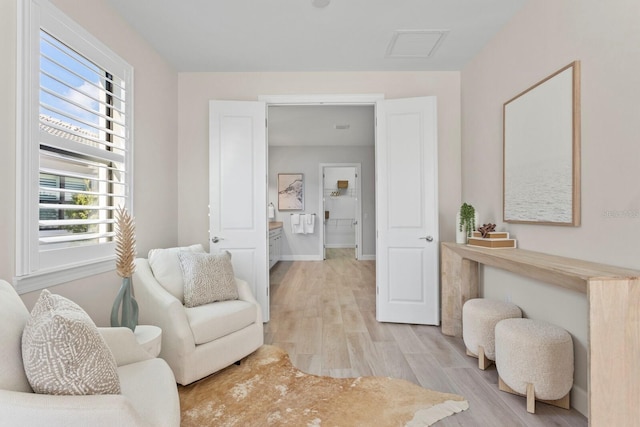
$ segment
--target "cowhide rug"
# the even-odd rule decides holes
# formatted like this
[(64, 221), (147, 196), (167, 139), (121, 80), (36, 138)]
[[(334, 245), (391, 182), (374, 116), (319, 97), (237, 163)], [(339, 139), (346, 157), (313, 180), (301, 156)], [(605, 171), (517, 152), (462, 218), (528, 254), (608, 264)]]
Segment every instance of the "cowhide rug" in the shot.
[(306, 374), (293, 366), (286, 351), (274, 346), (265, 345), (243, 360), (240, 366), (234, 365), (188, 386), (179, 388), (182, 421), (181, 426), (281, 426), (428, 426), (448, 416), (468, 408), (468, 403), (462, 396), (428, 390), (407, 381), (382, 377), (336, 378)]

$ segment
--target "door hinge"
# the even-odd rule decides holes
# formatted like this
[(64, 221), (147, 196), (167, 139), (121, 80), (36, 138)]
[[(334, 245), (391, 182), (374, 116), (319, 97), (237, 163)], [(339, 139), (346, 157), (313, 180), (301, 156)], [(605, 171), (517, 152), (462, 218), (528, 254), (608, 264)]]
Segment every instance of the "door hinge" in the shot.
[(265, 118), (265, 128), (268, 128), (268, 120), (269, 119)]
[(379, 294), (379, 287), (376, 287), (376, 294)]

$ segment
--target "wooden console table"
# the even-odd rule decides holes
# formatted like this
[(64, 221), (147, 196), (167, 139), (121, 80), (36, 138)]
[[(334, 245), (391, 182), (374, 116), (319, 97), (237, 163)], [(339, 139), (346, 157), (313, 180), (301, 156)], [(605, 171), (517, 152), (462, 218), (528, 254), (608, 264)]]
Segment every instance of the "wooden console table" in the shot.
[(468, 299), (478, 297), (478, 265), (483, 264), (587, 294), (589, 312), (588, 355), (589, 371), (588, 375), (589, 423), (593, 426), (640, 426), (640, 271), (622, 268), (519, 249), (490, 249), (451, 243), (441, 243), (442, 312), (442, 334), (462, 337), (462, 306)]

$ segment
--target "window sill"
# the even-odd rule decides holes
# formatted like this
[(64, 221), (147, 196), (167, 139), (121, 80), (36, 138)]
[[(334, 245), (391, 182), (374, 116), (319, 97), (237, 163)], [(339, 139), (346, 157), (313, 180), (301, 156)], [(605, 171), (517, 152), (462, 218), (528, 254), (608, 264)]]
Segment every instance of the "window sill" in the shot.
[(23, 294), (39, 290), (64, 283), (88, 277), (102, 273), (115, 270), (114, 258), (108, 259), (87, 264), (58, 270), (52, 270), (30, 274), (24, 276), (14, 277), (13, 282), (14, 286), (19, 294)]

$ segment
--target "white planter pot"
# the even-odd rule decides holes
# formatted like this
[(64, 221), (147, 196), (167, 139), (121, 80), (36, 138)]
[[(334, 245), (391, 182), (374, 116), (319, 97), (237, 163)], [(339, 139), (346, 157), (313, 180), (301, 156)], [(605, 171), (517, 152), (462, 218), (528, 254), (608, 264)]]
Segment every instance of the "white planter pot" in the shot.
[[(467, 242), (467, 236), (464, 230), (460, 231), (460, 212), (458, 211), (456, 215), (456, 243), (461, 244), (466, 244)], [(476, 210), (475, 215), (475, 220), (476, 230), (479, 225), (478, 213)]]

